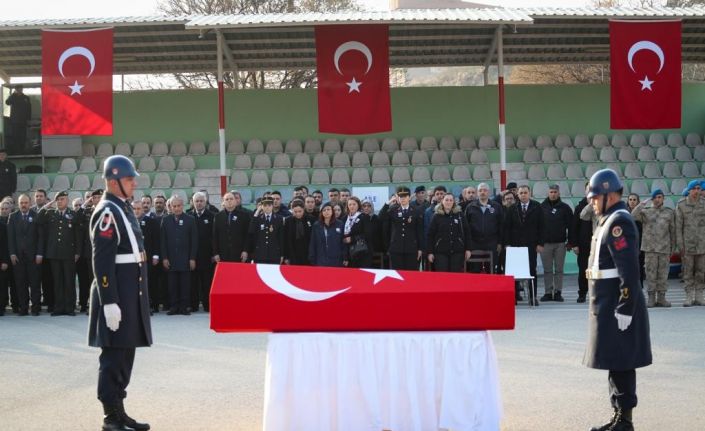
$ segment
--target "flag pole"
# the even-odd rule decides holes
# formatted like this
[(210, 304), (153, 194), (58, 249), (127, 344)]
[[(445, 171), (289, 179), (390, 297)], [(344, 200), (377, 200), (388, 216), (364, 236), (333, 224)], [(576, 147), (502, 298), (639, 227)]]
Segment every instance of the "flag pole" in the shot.
[(499, 138), (500, 160), (500, 190), (505, 190), (507, 182), (506, 165), (506, 142), (505, 119), (505, 102), (504, 79), (503, 43), (502, 26), (497, 26), (496, 35), (497, 44), (498, 86), (499, 108)]
[(223, 44), (224, 42), (221, 30), (217, 29), (216, 31), (217, 39), (217, 75), (218, 97), (218, 106), (219, 142), (220, 176), (220, 194), (221, 198), (226, 192), (227, 182), (226, 161), (225, 136), (224, 96), (223, 73)]

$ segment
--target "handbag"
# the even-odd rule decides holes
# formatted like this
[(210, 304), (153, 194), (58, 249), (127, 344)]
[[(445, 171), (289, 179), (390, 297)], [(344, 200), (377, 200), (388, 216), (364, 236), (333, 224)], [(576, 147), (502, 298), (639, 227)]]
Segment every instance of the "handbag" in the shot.
[(351, 258), (357, 258), (367, 253), (368, 253), (369, 249), (367, 244), (364, 238), (360, 237), (350, 245), (350, 254)]

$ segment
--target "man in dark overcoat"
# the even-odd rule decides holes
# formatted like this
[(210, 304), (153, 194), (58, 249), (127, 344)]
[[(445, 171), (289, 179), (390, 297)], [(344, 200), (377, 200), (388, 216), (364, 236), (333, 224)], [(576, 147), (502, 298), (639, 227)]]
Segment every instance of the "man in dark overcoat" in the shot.
[(634, 220), (621, 199), (623, 188), (622, 182), (613, 170), (603, 169), (595, 173), (590, 179), (588, 198), (599, 221), (593, 237), (587, 272), (589, 295), (589, 336), (583, 364), (591, 368), (609, 370), (608, 378), (610, 399), (614, 412), (612, 419), (604, 426), (592, 428), (592, 431), (633, 431), (632, 410), (637, 406), (636, 383), (636, 368), (650, 365), (652, 361), (648, 315), (640, 279), (638, 233)]
[(203, 305), (203, 310), (209, 312), (209, 301), (210, 289), (213, 277), (214, 267), (212, 249), (214, 214), (210, 210), (207, 204), (207, 195), (202, 192), (195, 192), (192, 198), (192, 208), (186, 213), (193, 217), (196, 223), (198, 243), (195, 268), (192, 272), (191, 287), (191, 307), (193, 312), (199, 310), (199, 303)]
[(246, 262), (248, 258), (248, 243), (249, 229), (251, 218), (251, 213), (245, 210), (237, 204), (237, 195), (231, 191), (224, 194), (222, 199), (223, 209), (215, 215), (212, 247), (212, 251), (215, 262)]
[(29, 313), (29, 304), (31, 298), (31, 314), (38, 317), (41, 310), (41, 292), (40, 288), (41, 266), (41, 254), (43, 249), (42, 238), (39, 232), (36, 212), (30, 208), (30, 197), (23, 194), (18, 197), (19, 209), (10, 215), (8, 221), (8, 248), (15, 279), (19, 307), (18, 311), (20, 315), (25, 316)]
[(136, 347), (151, 346), (152, 339), (143, 237), (129, 201), (137, 184), (135, 180), (137, 173), (132, 162), (126, 156), (116, 155), (105, 159), (103, 176), (107, 191), (96, 207), (90, 220), (94, 278), (90, 299), (88, 341), (91, 346), (101, 348), (98, 384), (98, 397), (104, 410), (103, 431), (150, 430), (149, 424), (137, 422), (126, 413), (124, 405), (126, 390), (131, 378)]
[(161, 254), (163, 266), (168, 271), (168, 285), (170, 304), (168, 315), (180, 314), (189, 315), (191, 307), (191, 273), (195, 268), (198, 243), (198, 238), (195, 218), (183, 212), (184, 202), (182, 198), (176, 195), (169, 199), (170, 206), (172, 213), (163, 217), (161, 223), (160, 238)]

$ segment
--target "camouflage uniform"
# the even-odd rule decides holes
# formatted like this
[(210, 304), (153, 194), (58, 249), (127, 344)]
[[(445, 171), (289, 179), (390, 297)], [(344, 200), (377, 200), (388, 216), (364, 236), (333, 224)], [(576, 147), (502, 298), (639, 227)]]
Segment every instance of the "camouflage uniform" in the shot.
[(678, 203), (676, 209), (676, 220), (677, 246), (680, 251), (683, 265), (683, 278), (685, 283), (686, 299), (683, 306), (700, 305), (705, 305), (703, 294), (705, 287), (705, 201), (698, 199), (692, 203), (687, 197)]
[(633, 208), (632, 215), (634, 220), (643, 223), (643, 235), (641, 245), (641, 249), (645, 254), (646, 279), (648, 283), (649, 307), (658, 306), (670, 307), (670, 303), (665, 299), (669, 269), (670, 256), (675, 248), (676, 240), (675, 211), (663, 205), (657, 209), (653, 204), (647, 206), (645, 201)]

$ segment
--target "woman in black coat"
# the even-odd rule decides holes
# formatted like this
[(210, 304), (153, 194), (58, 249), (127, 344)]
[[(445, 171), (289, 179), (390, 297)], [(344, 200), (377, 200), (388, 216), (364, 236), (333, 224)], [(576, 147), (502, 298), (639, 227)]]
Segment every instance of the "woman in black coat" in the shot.
[(470, 235), (466, 220), (460, 208), (456, 203), (452, 194), (446, 194), (436, 209), (430, 223), (427, 240), (427, 259), (434, 267), (434, 271), (445, 272), (463, 272), (466, 262), (470, 257)]
[(366, 214), (369, 218), (370, 232), (374, 252), (379, 252), (386, 249), (384, 238), (383, 226), (378, 215), (375, 214), (373, 204), (368, 200), (362, 201), (362, 212)]
[(305, 213), (304, 204), (302, 200), (295, 200), (291, 205), (292, 216), (285, 219), (284, 230), (284, 263), (292, 265), (309, 265), (309, 246), (312, 227), (315, 222), (315, 220)]
[(343, 236), (343, 223), (338, 220), (334, 217), (333, 206), (329, 203), (324, 203), (321, 208), (319, 219), (312, 228), (309, 250), (309, 261), (311, 265), (318, 266), (324, 266), (341, 267), (348, 263), (345, 260), (345, 245), (342, 240)]
[[(349, 267), (358, 268), (368, 268), (372, 266), (373, 242), (371, 225), (369, 216), (361, 211), (361, 203), (358, 197), (352, 196), (347, 201), (347, 216), (342, 219), (344, 223), (344, 232), (343, 241), (346, 246), (347, 258)], [(367, 250), (354, 255), (353, 252), (356, 245), (364, 242), (366, 246)]]

